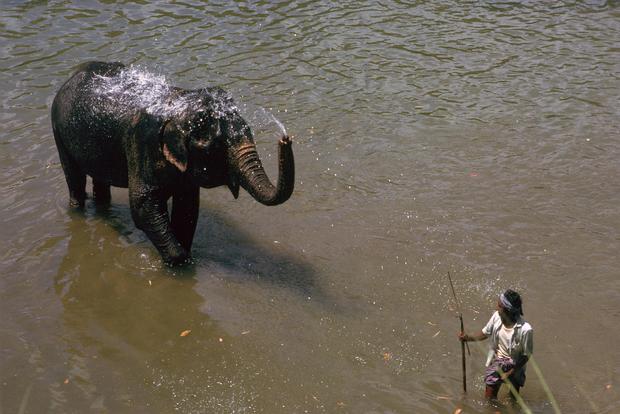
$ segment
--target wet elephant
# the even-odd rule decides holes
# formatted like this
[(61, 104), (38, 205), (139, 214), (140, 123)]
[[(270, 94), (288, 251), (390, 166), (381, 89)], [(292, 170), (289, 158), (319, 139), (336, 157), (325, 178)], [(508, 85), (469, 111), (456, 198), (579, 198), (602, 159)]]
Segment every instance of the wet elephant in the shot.
[[(284, 134), (279, 143), (279, 177), (276, 185), (272, 184), (265, 172), (255, 146), (252, 133), (230, 96), (220, 88), (189, 90), (169, 86), (162, 78), (127, 67), (120, 63), (88, 62), (79, 66), (72, 76), (60, 89), (53, 102), (51, 114), (53, 133), (68, 186), (71, 207), (83, 207), (86, 196), (86, 176), (92, 177), (94, 200), (100, 204), (110, 203), (110, 186), (128, 188), (132, 217), (137, 227), (145, 232), (167, 264), (173, 265), (188, 262), (197, 221), (199, 204), (199, 189), (227, 185), (237, 199), (240, 185), (259, 202), (266, 205), (282, 204), (291, 196), (294, 188), (294, 161), (291, 138)], [(172, 212), (168, 214), (167, 202), (172, 196)]]

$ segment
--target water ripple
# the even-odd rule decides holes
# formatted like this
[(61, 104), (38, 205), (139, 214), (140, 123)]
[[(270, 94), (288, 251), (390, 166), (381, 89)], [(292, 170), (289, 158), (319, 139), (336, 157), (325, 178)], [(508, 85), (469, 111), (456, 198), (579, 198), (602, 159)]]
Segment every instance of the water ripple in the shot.
[[(548, 328), (549, 337), (561, 335), (566, 318), (584, 321), (584, 338), (575, 337), (576, 349), (591, 349), (593, 355), (610, 355), (605, 362), (560, 344), (560, 350), (584, 376), (581, 385), (592, 396), (603, 372), (619, 363), (603, 340), (591, 341), (598, 331), (610, 332), (611, 344), (618, 341), (613, 313), (618, 289), (620, 134), (620, 28), (617, 2), (478, 2), (238, 1), (68, 2), (4, 1), (0, 10), (0, 218), (3, 229), (0, 292), (3, 320), (0, 331), (11, 348), (3, 354), (4, 411), (17, 413), (23, 400), (27, 411), (70, 411), (148, 412), (222, 407), (249, 412), (329, 412), (373, 406), (378, 411), (452, 412), (453, 406), (434, 396), (455, 393), (450, 341), (433, 341), (427, 322), (448, 325), (440, 281), (446, 268), (458, 270), (472, 288), (463, 293), (474, 309), (485, 309), (500, 286), (512, 283), (525, 290), (534, 316), (546, 308), (558, 316)], [(196, 252), (201, 256), (185, 279), (165, 272), (147, 239), (131, 222), (126, 189), (114, 193), (111, 214), (97, 213), (90, 203), (83, 215), (68, 214), (66, 188), (49, 123), (50, 100), (77, 64), (90, 59), (121, 61), (164, 75), (171, 84), (188, 88), (225, 86), (253, 126), (265, 166), (275, 170), (274, 138), (280, 131), (268, 114), (275, 115), (295, 138), (297, 184), (293, 198), (278, 210), (262, 209), (244, 194), (233, 204), (225, 190), (204, 191), (201, 217), (211, 217), (213, 211), (225, 211), (226, 223), (199, 224)], [(298, 254), (316, 266), (316, 282), (345, 305), (339, 311), (285, 294), (281, 282), (273, 289), (231, 273), (250, 268), (245, 256), (254, 257), (267, 271), (247, 271), (258, 279), (273, 271), (286, 281), (289, 272), (269, 265), (260, 246), (267, 240), (282, 251), (282, 268)], [(575, 384), (550, 361), (552, 381), (564, 389), (575, 389)], [(560, 403), (580, 411), (592, 410), (580, 395), (562, 395)], [(245, 324), (255, 318), (237, 334), (220, 344), (221, 327)], [(353, 391), (372, 396), (370, 405), (342, 400)], [(178, 332), (194, 321), (193, 334), (181, 341)], [(600, 397), (600, 412), (614, 405), (614, 398)], [(39, 312), (49, 318), (49, 328), (36, 319)], [(214, 257), (232, 269), (209, 265)], [(387, 362), (381, 354), (388, 351), (399, 354)], [(404, 323), (411, 338), (399, 338)], [(182, 377), (199, 386), (181, 384)]]

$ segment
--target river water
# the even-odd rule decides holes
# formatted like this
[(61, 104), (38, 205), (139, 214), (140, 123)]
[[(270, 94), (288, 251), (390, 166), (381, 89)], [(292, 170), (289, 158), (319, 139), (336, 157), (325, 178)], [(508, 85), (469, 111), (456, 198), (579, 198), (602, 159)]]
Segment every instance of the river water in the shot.
[[(0, 223), (2, 230), (0, 261), (0, 413), (452, 413), (459, 407), (467, 412), (614, 413), (620, 405), (620, 282), (620, 6), (618, 2), (401, 2), (123, 2), (91, 1), (3, 1), (0, 11)], [(97, 209), (89, 199), (83, 213), (69, 212), (66, 186), (51, 131), (49, 110), (55, 93), (77, 64), (88, 60), (123, 61), (187, 89), (218, 85), (230, 92), (252, 126), (268, 174), (275, 176), (279, 121), (294, 138), (297, 176), (295, 194), (281, 207), (263, 207), (244, 192), (235, 201), (226, 188), (202, 190), (199, 222), (193, 250), (195, 264), (183, 269), (166, 269), (148, 238), (132, 224), (126, 189), (113, 189), (110, 209)], [(522, 292), (525, 316), (535, 329), (535, 350), (521, 404), (513, 405), (503, 391), (496, 407), (484, 402), (482, 378), (487, 343), (472, 343), (467, 363), (468, 393), (463, 395), (457, 313), (446, 276), (451, 272), (468, 331), (480, 330), (493, 312), (498, 293), (510, 287)]]

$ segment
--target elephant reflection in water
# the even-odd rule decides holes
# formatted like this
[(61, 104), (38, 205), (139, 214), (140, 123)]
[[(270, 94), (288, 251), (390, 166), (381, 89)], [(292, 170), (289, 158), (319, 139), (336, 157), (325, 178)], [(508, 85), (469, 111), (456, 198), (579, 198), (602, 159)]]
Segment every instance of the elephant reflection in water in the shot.
[[(126, 412), (129, 405), (134, 409), (147, 402), (151, 406), (172, 407), (158, 412), (174, 411), (181, 400), (185, 405), (195, 402), (203, 407), (209, 401), (224, 402), (233, 400), (239, 404), (255, 404), (248, 395), (231, 394), (243, 389), (243, 379), (252, 379), (257, 370), (253, 362), (266, 357), (263, 349), (246, 344), (240, 330), (230, 329), (241, 324), (253, 330), (253, 301), (234, 302), (240, 291), (235, 287), (218, 292), (221, 297), (224, 318), (215, 318), (206, 312), (206, 303), (214, 304), (203, 292), (213, 292), (208, 280), (196, 272), (205, 270), (198, 266), (171, 269), (158, 267), (157, 260), (149, 261), (150, 255), (123, 254), (127, 251), (126, 238), (134, 239), (133, 227), (128, 224), (129, 210), (115, 206), (101, 216), (78, 217), (68, 222), (69, 244), (55, 278), (55, 288), (63, 307), (63, 340), (66, 344), (67, 369), (72, 387), (63, 387), (77, 407), (82, 404), (87, 412), (93, 400), (103, 398), (100, 404), (110, 412)], [(209, 212), (204, 214), (209, 228), (225, 239), (214, 241), (198, 234), (199, 243), (214, 252), (216, 243), (235, 245), (253, 266), (252, 274), (235, 261), (239, 252), (226, 250), (224, 257), (214, 256), (212, 261), (234, 275), (234, 282), (253, 281), (248, 290), (254, 290), (255, 282), (268, 282), (270, 288), (287, 283), (302, 301), (309, 295), (319, 299), (322, 293), (314, 285), (314, 272), (310, 266), (254, 244), (248, 238), (215, 212)], [(215, 381), (225, 382), (234, 379), (238, 386), (234, 388), (212, 386)], [(265, 404), (272, 402), (278, 396), (265, 394)], [(278, 371), (262, 373), (267, 382)], [(186, 338), (179, 335), (183, 330), (192, 330)], [(231, 309), (240, 311), (231, 315)]]
[[(240, 185), (259, 202), (266, 205), (282, 204), (291, 196), (294, 188), (294, 160), (291, 140), (285, 133), (279, 142), (279, 177), (276, 185), (272, 184), (265, 172), (255, 146), (251, 130), (228, 94), (219, 88), (187, 90), (170, 86), (164, 79), (117, 63), (88, 62), (81, 65), (60, 89), (53, 101), (51, 115), (54, 137), (69, 190), (70, 206), (83, 208), (86, 196), (85, 188), (87, 175), (92, 177), (94, 198), (97, 203), (106, 204), (110, 202), (110, 186), (128, 188), (132, 218), (137, 227), (145, 232), (168, 265), (188, 263), (199, 211), (199, 189), (226, 185), (237, 199)], [(170, 219), (166, 201), (171, 198), (173, 202)]]
[[(204, 312), (205, 298), (196, 291), (195, 267), (188, 267), (174, 270), (177, 277), (166, 277), (172, 270), (151, 266), (144, 258), (137, 260), (134, 254), (126, 255), (126, 244), (119, 240), (118, 231), (131, 232), (124, 227), (128, 215), (125, 209), (119, 217), (107, 217), (104, 225), (101, 219), (87, 221), (77, 218), (69, 222), (70, 239), (67, 253), (59, 266), (55, 280), (55, 288), (63, 307), (61, 336), (65, 346), (66, 361), (63, 370), (69, 384), (60, 387), (63, 397), (74, 412), (172, 412), (179, 407), (181, 397), (185, 391), (203, 397), (200, 391), (209, 384), (205, 374), (191, 371), (206, 365), (213, 372), (224, 372), (231, 376), (240, 375), (233, 366), (223, 370), (222, 365), (232, 358), (230, 346), (206, 346), (217, 342), (217, 338), (225, 338), (230, 343), (228, 334)], [(178, 387), (179, 381), (187, 376), (200, 380), (182, 387)], [(187, 339), (178, 335), (187, 328), (193, 332)], [(184, 398), (181, 402), (188, 403), (190, 399)]]

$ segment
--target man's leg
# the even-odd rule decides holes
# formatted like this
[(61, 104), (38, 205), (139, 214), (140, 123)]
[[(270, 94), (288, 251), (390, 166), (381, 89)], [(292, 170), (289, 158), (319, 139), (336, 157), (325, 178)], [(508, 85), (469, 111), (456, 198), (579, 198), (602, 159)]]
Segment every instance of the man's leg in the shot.
[(486, 385), (485, 392), (485, 398), (489, 400), (493, 400), (497, 399), (498, 392), (501, 385), (502, 384), (499, 384), (495, 385)]

